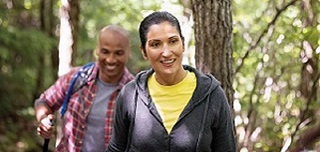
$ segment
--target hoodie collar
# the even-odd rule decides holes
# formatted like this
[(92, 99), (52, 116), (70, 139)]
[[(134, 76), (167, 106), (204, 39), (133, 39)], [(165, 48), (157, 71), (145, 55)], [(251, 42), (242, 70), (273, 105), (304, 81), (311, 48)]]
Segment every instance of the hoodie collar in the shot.
[[(193, 107), (204, 100), (210, 93), (220, 85), (220, 82), (215, 79), (211, 74), (207, 74), (203, 73), (196, 69), (188, 65), (183, 65), (184, 69), (195, 73), (197, 80), (197, 85), (193, 94), (191, 100), (188, 104), (187, 107)], [(148, 77), (152, 75), (154, 73), (154, 69), (151, 68), (151, 69), (143, 71), (137, 74), (136, 78), (136, 83), (138, 91), (138, 93), (143, 101), (146, 105), (150, 105), (152, 101), (147, 88), (147, 83)]]

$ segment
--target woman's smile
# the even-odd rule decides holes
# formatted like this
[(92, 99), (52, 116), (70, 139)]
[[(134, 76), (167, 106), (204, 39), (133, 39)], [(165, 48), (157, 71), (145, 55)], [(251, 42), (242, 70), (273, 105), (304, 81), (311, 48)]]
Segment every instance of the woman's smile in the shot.
[(171, 64), (170, 65), (174, 63), (176, 60), (177, 59), (164, 59), (166, 60), (161, 60), (160, 62), (165, 65)]

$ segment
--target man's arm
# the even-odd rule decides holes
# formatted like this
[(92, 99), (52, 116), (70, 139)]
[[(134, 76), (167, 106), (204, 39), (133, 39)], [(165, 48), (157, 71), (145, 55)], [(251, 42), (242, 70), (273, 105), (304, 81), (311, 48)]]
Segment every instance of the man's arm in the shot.
[(48, 116), (49, 114), (53, 114), (53, 112), (49, 106), (43, 101), (36, 101), (34, 106), (36, 118), (37, 121), (39, 122), (44, 118)]

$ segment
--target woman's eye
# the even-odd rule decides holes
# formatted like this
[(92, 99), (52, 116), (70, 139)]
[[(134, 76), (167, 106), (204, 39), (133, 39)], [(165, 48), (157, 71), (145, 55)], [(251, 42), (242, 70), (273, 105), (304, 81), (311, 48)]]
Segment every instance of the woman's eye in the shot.
[(169, 43), (173, 44), (179, 41), (177, 39), (173, 39), (169, 41), (171, 42)]
[(156, 42), (152, 43), (151, 42), (151, 47), (156, 47), (160, 46), (160, 43)]

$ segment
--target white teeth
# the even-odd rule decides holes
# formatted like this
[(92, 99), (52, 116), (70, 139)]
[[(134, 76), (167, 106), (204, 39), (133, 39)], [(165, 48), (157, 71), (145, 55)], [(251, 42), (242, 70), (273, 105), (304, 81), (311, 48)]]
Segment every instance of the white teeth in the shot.
[(109, 70), (113, 70), (117, 67), (114, 65), (110, 66), (112, 65), (108, 65), (105, 67)]
[(162, 61), (162, 63), (169, 64), (174, 62), (174, 59), (170, 59), (172, 60), (166, 60)]

